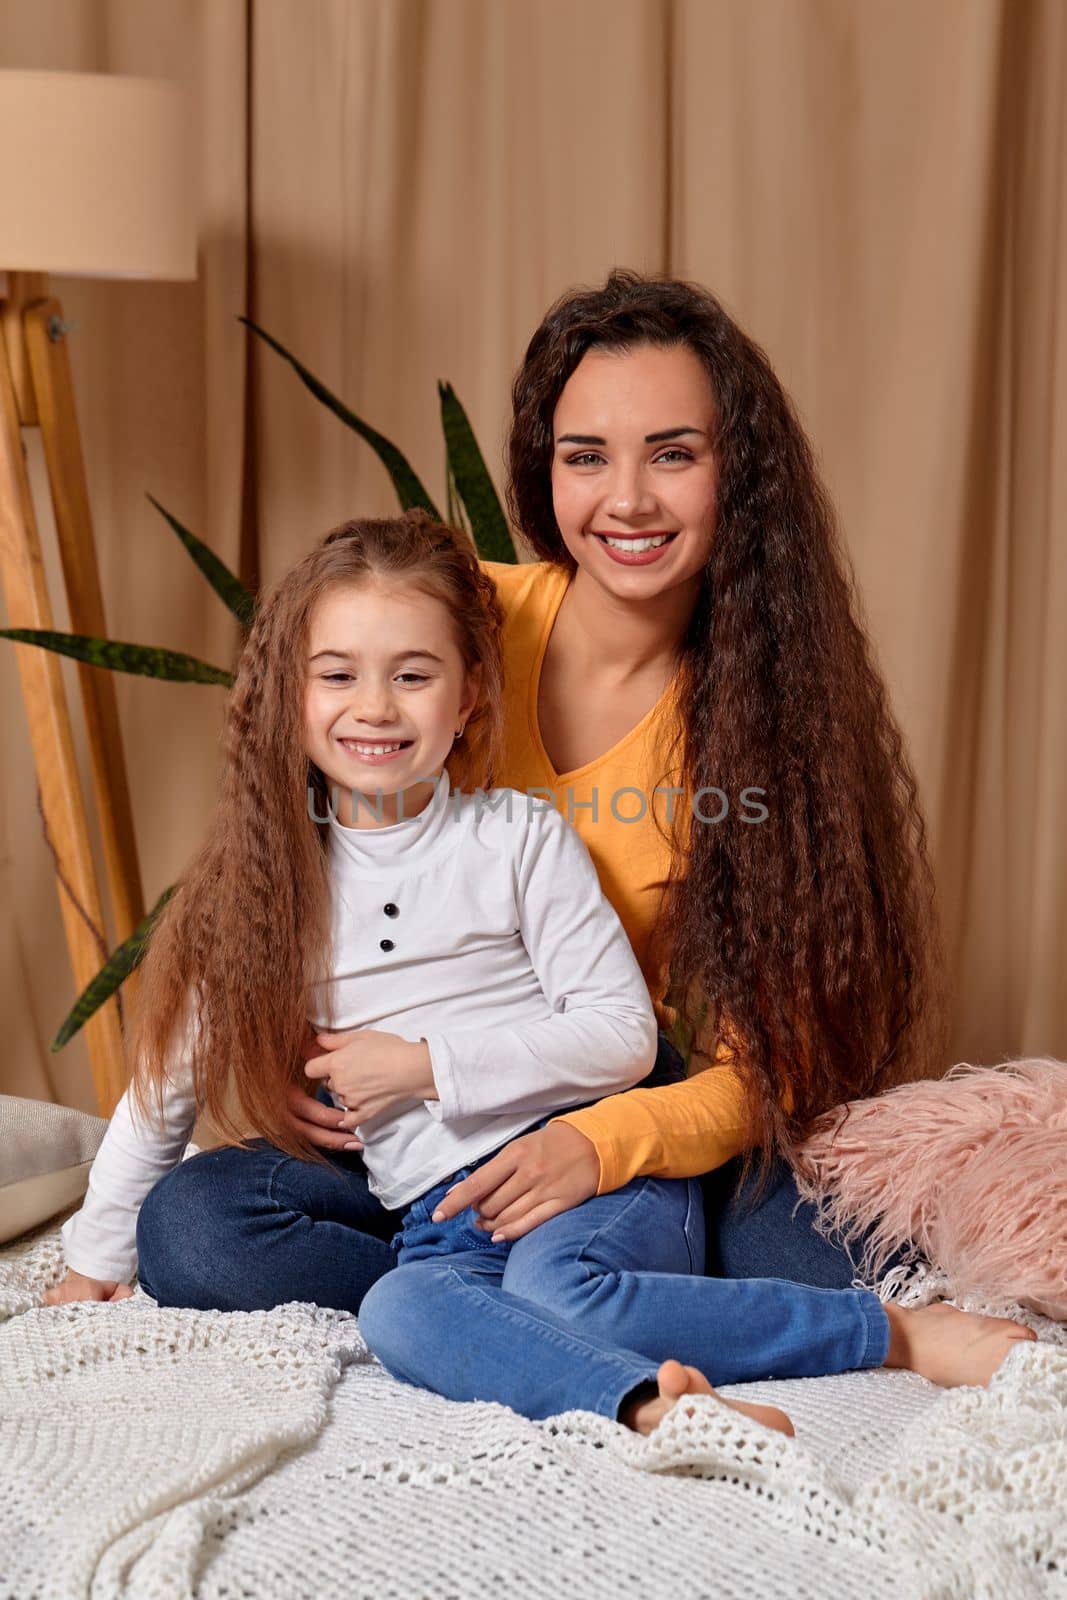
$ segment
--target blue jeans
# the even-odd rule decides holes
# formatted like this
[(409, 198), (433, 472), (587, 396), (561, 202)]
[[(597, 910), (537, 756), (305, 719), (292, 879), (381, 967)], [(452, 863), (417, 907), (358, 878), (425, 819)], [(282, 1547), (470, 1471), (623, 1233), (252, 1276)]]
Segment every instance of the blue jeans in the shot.
[[(243, 1148), (226, 1146), (203, 1152), (179, 1164), (157, 1181), (141, 1205), (137, 1223), (138, 1283), (162, 1305), (225, 1310), (267, 1309), (294, 1300), (357, 1312), (369, 1287), (396, 1263), (390, 1246), (404, 1210), (387, 1210), (370, 1191), (367, 1171), (360, 1153), (323, 1152), (330, 1165), (294, 1159), (260, 1138)], [(685, 1073), (680, 1058), (662, 1035), (656, 1061), (644, 1083), (646, 1087), (674, 1081)], [(327, 1089), (319, 1082), (316, 1097), (334, 1109)]]
[[(329, 1166), (295, 1159), (260, 1139), (245, 1149), (226, 1147), (205, 1151), (179, 1164), (154, 1185), (140, 1208), (137, 1229), (139, 1283), (162, 1305), (225, 1310), (265, 1309), (293, 1300), (359, 1312), (365, 1292), (396, 1263), (390, 1245), (403, 1213), (386, 1210), (370, 1191), (365, 1166), (359, 1153), (328, 1152)], [(781, 1164), (759, 1207), (750, 1210), (735, 1194), (737, 1162), (703, 1179), (707, 1220), (707, 1272), (724, 1278), (775, 1277), (821, 1287), (849, 1287), (855, 1273), (847, 1254), (814, 1232), (810, 1205), (793, 1214), (798, 1195), (788, 1168)], [(674, 1081), (683, 1074), (681, 1060), (662, 1035), (656, 1064), (645, 1085)], [(331, 1104), (321, 1085), (318, 1097)]]
[(704, 1277), (704, 1213), (699, 1181), (640, 1178), (550, 1219), (516, 1241), (493, 1245), (470, 1209), (441, 1224), (430, 1219), (445, 1190), (481, 1165), (477, 1162), (438, 1184), (409, 1207), (397, 1240), (398, 1266), (372, 1286), (360, 1309), (360, 1327), (371, 1349), (394, 1376), (456, 1400), (496, 1400), (533, 1419), (577, 1408), (616, 1418), (623, 1401), (644, 1383), (654, 1383), (659, 1362), (672, 1357), (701, 1369), (714, 1385), (766, 1378), (815, 1376), (884, 1363), (890, 1341), (887, 1316), (876, 1296), (866, 1290), (826, 1290), (769, 1278), (734, 1281)]
[(370, 1286), (395, 1264), (390, 1244), (403, 1213), (386, 1210), (369, 1190), (366, 1169), (358, 1153), (328, 1152), (329, 1166), (292, 1158), (260, 1138), (247, 1149), (223, 1147), (202, 1152), (177, 1165), (151, 1188), (141, 1207), (137, 1223), (138, 1281), (161, 1305), (226, 1310), (266, 1309), (299, 1300), (356, 1312)]

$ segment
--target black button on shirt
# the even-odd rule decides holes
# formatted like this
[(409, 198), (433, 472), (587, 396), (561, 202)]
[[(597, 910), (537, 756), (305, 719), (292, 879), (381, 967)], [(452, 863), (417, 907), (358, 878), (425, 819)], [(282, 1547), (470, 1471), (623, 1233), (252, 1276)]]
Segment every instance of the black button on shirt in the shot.
[(380, 948), (384, 951), (388, 952), (393, 950), (395, 946), (393, 941), (388, 939), (382, 939), (380, 942)]
[(387, 903), (383, 909), (385, 914), (390, 917), (396, 917), (398, 914), (398, 907), (393, 903)]

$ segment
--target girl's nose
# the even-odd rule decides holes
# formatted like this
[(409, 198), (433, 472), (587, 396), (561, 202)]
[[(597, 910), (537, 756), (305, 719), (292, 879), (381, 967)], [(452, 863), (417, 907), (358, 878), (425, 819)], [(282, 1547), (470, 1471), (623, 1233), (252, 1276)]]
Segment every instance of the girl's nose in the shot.
[(392, 722), (395, 718), (395, 714), (392, 697), (385, 685), (378, 688), (364, 685), (352, 705), (353, 716), (358, 721), (375, 724)]

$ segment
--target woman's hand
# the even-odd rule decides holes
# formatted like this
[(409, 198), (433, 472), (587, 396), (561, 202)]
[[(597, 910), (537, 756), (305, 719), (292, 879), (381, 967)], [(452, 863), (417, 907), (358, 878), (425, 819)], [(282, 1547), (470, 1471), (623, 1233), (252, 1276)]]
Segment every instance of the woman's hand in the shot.
[(133, 1290), (129, 1285), (113, 1281), (99, 1280), (81, 1274), (69, 1268), (66, 1277), (58, 1284), (44, 1291), (43, 1304), (55, 1305), (78, 1301), (113, 1302), (132, 1296)]
[(306, 1092), (298, 1083), (287, 1085), (286, 1096), (290, 1127), (294, 1132), (318, 1148), (329, 1150), (362, 1149), (362, 1144), (344, 1124), (344, 1115), (340, 1110), (326, 1104)]
[[(344, 1115), (340, 1110), (324, 1103), (298, 1083), (287, 1085), (286, 1096), (290, 1128), (300, 1137), (316, 1147), (329, 1150), (362, 1149), (362, 1144), (343, 1123)], [(322, 1048), (311, 1024), (307, 1022), (300, 1055), (305, 1063), (321, 1056)]]
[(601, 1167), (594, 1143), (567, 1122), (557, 1121), (514, 1140), (493, 1158), (448, 1191), (433, 1214), (433, 1221), (449, 1219), (471, 1205), (481, 1218), (476, 1225), (491, 1233), (493, 1241), (518, 1239), (539, 1224), (597, 1194)]
[(305, 1074), (310, 1078), (323, 1080), (348, 1109), (337, 1126), (348, 1130), (412, 1101), (438, 1098), (426, 1041), (410, 1042), (390, 1033), (364, 1029), (315, 1036), (322, 1053), (306, 1061)]

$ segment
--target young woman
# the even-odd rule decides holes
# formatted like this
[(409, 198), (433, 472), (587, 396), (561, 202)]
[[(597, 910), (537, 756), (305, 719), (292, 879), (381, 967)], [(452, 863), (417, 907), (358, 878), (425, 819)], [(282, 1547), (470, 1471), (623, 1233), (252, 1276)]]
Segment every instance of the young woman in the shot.
[[(225, 1092), (231, 1082), (269, 1164), (245, 1243), (250, 1271), (270, 1235), (320, 1304), (330, 1276), (343, 1305), (359, 1291), (360, 1243), (336, 1221), (347, 1174), (319, 1158), (335, 1191), (325, 1214), (297, 1225), (274, 1193), (279, 1169), (292, 1161), (273, 1136), (308, 1016), (333, 1035), (333, 1048), (307, 1063), (358, 1133), (369, 1190), (382, 1206), (403, 1209), (397, 1271), (383, 1275), (360, 1304), (361, 1328), (391, 1369), (457, 1398), (495, 1397), (534, 1417), (588, 1408), (648, 1431), (683, 1392), (764, 1375), (807, 1375), (884, 1363), (909, 1365), (944, 1382), (985, 1382), (1023, 1328), (950, 1310), (886, 1311), (868, 1290), (827, 1291), (776, 1281), (704, 1278), (700, 1191), (681, 1181), (641, 1178), (558, 1216), (514, 1243), (488, 1240), (463, 1218), (435, 1220), (439, 1198), (509, 1141), (562, 1106), (636, 1083), (656, 1057), (656, 1020), (634, 953), (580, 840), (556, 810), (508, 788), (453, 790), (447, 762), (485, 781), (493, 767), (500, 706), (499, 614), (492, 588), (463, 539), (419, 512), (400, 519), (344, 525), (285, 577), (258, 615), (240, 665), (230, 711), (223, 793), (207, 842), (161, 921), (145, 964), (138, 1071), (94, 1163), (87, 1204), (63, 1228), (70, 1273), (63, 1298), (114, 1292), (136, 1246), (144, 1289), (165, 1300), (168, 1285), (155, 1281), (159, 1198), (179, 1172), (208, 1196), (201, 1231), (183, 1243), (212, 1262), (212, 1151), (177, 1165), (199, 1105), (226, 1121)], [(156, 1195), (156, 1259), (137, 1225)], [(786, 1432), (789, 1420), (771, 1408), (735, 1406)], [(153, 1088), (159, 1112), (155, 1129), (144, 1113)], [(214, 1302), (233, 1293), (223, 1273)]]
[[(765, 356), (706, 291), (689, 284), (616, 271), (602, 288), (564, 295), (536, 331), (514, 383), (509, 455), (509, 508), (536, 562), (491, 568), (505, 611), (505, 747), (500, 782), (548, 792), (584, 840), (641, 964), (663, 1028), (699, 1026), (701, 1054), (716, 1065), (680, 1083), (630, 1090), (518, 1139), (444, 1201), (446, 1216), (475, 1204), (489, 1230), (513, 1239), (551, 1215), (641, 1176), (709, 1173), (709, 1269), (734, 1277), (768, 1274), (833, 1287), (852, 1282), (852, 1262), (816, 1234), (782, 1162), (765, 1171), (758, 1205), (736, 1203), (735, 1185), (754, 1149), (766, 1168), (822, 1109), (937, 1069), (941, 1054), (936, 925), (915, 782), (854, 610), (829, 504), (801, 426)], [(345, 1143), (336, 1115), (293, 1087), (292, 1126), (324, 1149)], [(660, 1076), (679, 1059), (661, 1039)]]

